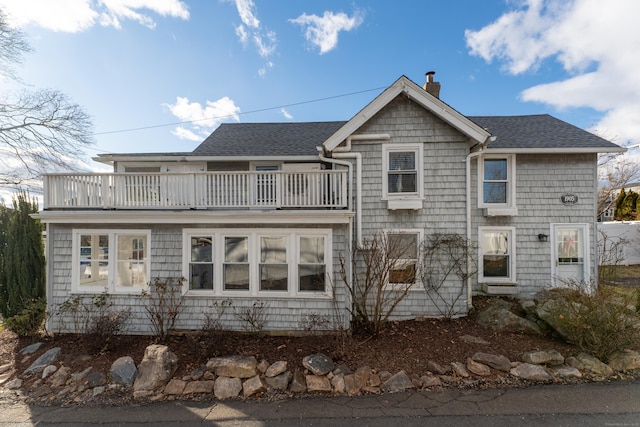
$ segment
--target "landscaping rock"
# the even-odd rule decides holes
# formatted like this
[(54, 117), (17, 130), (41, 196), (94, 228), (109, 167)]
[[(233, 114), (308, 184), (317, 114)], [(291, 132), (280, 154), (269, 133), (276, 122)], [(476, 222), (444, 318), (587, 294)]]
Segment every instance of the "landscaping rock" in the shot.
[(491, 374), (490, 368), (486, 365), (482, 363), (477, 362), (470, 358), (467, 358), (466, 363), (466, 367), (468, 371), (476, 375), (483, 376), (487, 376)]
[(545, 322), (562, 337), (567, 340), (570, 331), (566, 330), (558, 318), (552, 313), (563, 312), (570, 312), (566, 305), (568, 304), (565, 300), (559, 299), (550, 299), (552, 298), (539, 302), (536, 307), (536, 315)]
[(195, 394), (212, 393), (214, 389), (215, 383), (214, 381), (208, 381), (193, 381), (187, 382), (185, 387), (182, 394)]
[(107, 378), (104, 372), (93, 372), (88, 375), (87, 374), (86, 380), (88, 387), (92, 388), (105, 385), (107, 382)]
[(614, 371), (618, 372), (635, 370), (640, 369), (640, 354), (636, 351), (630, 350), (628, 349), (621, 352), (616, 353), (611, 357), (609, 361), (609, 365), (612, 369)]
[(348, 395), (353, 396), (359, 393), (361, 389), (361, 387), (356, 379), (356, 378), (355, 374), (348, 374), (350, 375), (345, 375), (344, 378), (345, 390)]
[(565, 361), (563, 356), (559, 352), (555, 350), (538, 350), (534, 351), (525, 352), (523, 356), (523, 361), (526, 363), (541, 365), (562, 365)]
[(466, 378), (470, 376), (469, 372), (466, 369), (465, 365), (459, 362), (452, 362), (451, 365), (454, 374), (460, 377)]
[[(202, 366), (193, 370), (189, 375), (189, 378), (194, 381), (202, 380), (204, 376), (206, 372), (207, 372), (206, 367)], [(215, 381), (215, 378), (211, 379)]]
[(447, 374), (450, 370), (450, 367), (444, 367), (438, 363), (434, 361), (428, 361), (427, 364), (427, 369), (431, 372), (439, 375), (443, 375)]
[(49, 381), (52, 387), (61, 387), (67, 384), (70, 377), (70, 368), (64, 366), (59, 369), (50, 377)]
[(93, 368), (91, 367), (87, 367), (82, 371), (78, 373), (71, 374), (71, 379), (72, 381), (77, 383), (83, 381), (84, 379)]
[(331, 385), (333, 389), (334, 392), (338, 394), (344, 394), (346, 389), (345, 386), (344, 374), (334, 376), (331, 380)]
[(164, 389), (163, 393), (167, 395), (179, 395), (183, 394), (187, 384), (187, 382), (179, 379), (171, 379), (167, 384)]
[(32, 354), (39, 350), (44, 344), (43, 342), (38, 342), (31, 344), (20, 351), (20, 354), (24, 355), (31, 354)]
[(318, 353), (304, 357), (302, 363), (304, 367), (316, 375), (325, 375), (334, 369), (335, 366), (333, 360), (324, 354)]
[(243, 393), (244, 397), (249, 397), (255, 394), (264, 392), (267, 390), (267, 386), (261, 378), (259, 374), (243, 382)]
[(542, 366), (528, 363), (523, 363), (510, 370), (510, 373), (516, 377), (531, 381), (548, 381), (553, 380), (553, 376)]
[(154, 344), (149, 346), (145, 350), (144, 356), (139, 366), (137, 375), (133, 385), (134, 391), (151, 391), (163, 388), (169, 381), (177, 369), (178, 358), (175, 354), (171, 352), (167, 346)]
[(62, 351), (61, 347), (56, 347), (47, 351), (35, 360), (23, 373), (23, 375), (28, 376), (43, 370), (47, 366), (53, 363), (61, 355)]
[(471, 344), (489, 345), (490, 343), (487, 341), (481, 338), (473, 336), (467, 335), (463, 335), (459, 337), (461, 341)]
[(500, 307), (499, 305), (493, 304), (478, 313), (477, 320), (479, 324), (490, 329), (499, 331), (521, 333), (539, 335), (542, 333), (540, 328), (536, 323), (521, 317), (515, 314), (507, 308)]
[(258, 374), (256, 357), (251, 356), (230, 356), (224, 357), (210, 359), (207, 363), (207, 370), (214, 371), (217, 376), (240, 378), (250, 378)]
[(41, 378), (44, 379), (48, 378), (51, 375), (55, 372), (57, 371), (58, 367), (54, 365), (47, 365), (43, 370)]
[(364, 366), (357, 369), (354, 375), (358, 385), (361, 388), (367, 385), (368, 385), (369, 380), (373, 372), (371, 368), (368, 366)]
[(265, 381), (268, 386), (274, 389), (284, 391), (288, 388), (291, 381), (293, 375), (291, 371), (286, 371), (274, 377), (265, 377)]
[(242, 383), (240, 378), (224, 377), (222, 376), (217, 378), (214, 384), (214, 394), (216, 398), (221, 400), (231, 398), (237, 397), (242, 390)]
[(109, 372), (111, 379), (116, 383), (128, 387), (132, 386), (134, 382), (138, 372), (133, 359), (129, 356), (124, 356), (117, 359), (112, 363), (111, 368)]
[(426, 375), (419, 378), (422, 382), (422, 388), (438, 387), (442, 386), (442, 382), (439, 378), (432, 375)]
[(332, 391), (330, 380), (326, 376), (310, 375), (306, 375), (305, 379), (307, 386), (307, 392), (328, 392)]
[(306, 381), (304, 374), (298, 369), (296, 369), (293, 375), (289, 389), (292, 393), (300, 393), (305, 392), (307, 388)]
[(23, 383), (22, 379), (16, 378), (5, 383), (4, 387), (9, 390), (13, 390), (22, 388), (22, 383)]
[(471, 358), (474, 361), (487, 365), (491, 367), (502, 371), (509, 372), (511, 368), (511, 362), (505, 356), (490, 354), (488, 353), (478, 352), (473, 354)]
[(569, 366), (552, 366), (551, 369), (555, 374), (562, 378), (568, 379), (573, 378), (582, 378), (582, 373), (577, 369), (573, 367)]
[(390, 393), (400, 392), (409, 389), (415, 388), (414, 384), (404, 371), (400, 371), (394, 375), (388, 380), (383, 383), (380, 387), (382, 391)]
[(285, 361), (278, 361), (272, 364), (266, 369), (265, 374), (266, 377), (275, 377), (281, 374), (286, 371), (287, 366), (287, 362)]
[(597, 358), (589, 354), (585, 353), (580, 353), (577, 357), (578, 360), (584, 364), (584, 370), (593, 375), (607, 377), (613, 375), (613, 369), (606, 364), (601, 361)]
[(565, 359), (565, 363), (571, 367), (573, 367), (579, 370), (584, 370), (584, 363), (583, 363), (575, 357), (572, 357), (572, 356)]

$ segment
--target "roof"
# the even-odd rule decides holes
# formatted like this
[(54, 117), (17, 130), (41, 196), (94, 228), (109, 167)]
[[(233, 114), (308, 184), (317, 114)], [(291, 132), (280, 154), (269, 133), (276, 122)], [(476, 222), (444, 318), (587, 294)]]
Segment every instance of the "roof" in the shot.
[(488, 145), (488, 149), (545, 149), (557, 151), (558, 149), (602, 151), (621, 151), (625, 149), (613, 143), (568, 123), (547, 114), (540, 115), (508, 116), (478, 116), (469, 118), (498, 138)]
[(273, 123), (223, 123), (200, 145), (190, 154), (197, 156), (235, 157), (276, 156), (305, 156), (318, 154), (317, 148), (347, 122), (344, 121), (334, 121), (330, 122), (295, 122)]

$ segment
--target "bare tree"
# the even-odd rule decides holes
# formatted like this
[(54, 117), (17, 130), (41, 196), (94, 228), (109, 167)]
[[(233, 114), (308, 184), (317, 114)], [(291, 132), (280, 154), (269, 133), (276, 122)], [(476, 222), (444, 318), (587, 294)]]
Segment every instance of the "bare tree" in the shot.
[(597, 215), (599, 219), (609, 209), (615, 206), (616, 199), (619, 192), (623, 187), (640, 179), (640, 164), (627, 156), (619, 153), (602, 155), (598, 158), (598, 168), (599, 182), (597, 198)]
[[(93, 142), (91, 133), (92, 123), (89, 115), (78, 105), (70, 101), (63, 93), (51, 89), (25, 90), (15, 93), (5, 93), (0, 96), (0, 185), (8, 185), (38, 187), (37, 179), (44, 172), (56, 168), (73, 169), (71, 165), (84, 155), (82, 149)], [(20, 83), (13, 66), (20, 63), (24, 54), (31, 50), (24, 33), (8, 25), (5, 13), (0, 10), (0, 77), (8, 78)]]

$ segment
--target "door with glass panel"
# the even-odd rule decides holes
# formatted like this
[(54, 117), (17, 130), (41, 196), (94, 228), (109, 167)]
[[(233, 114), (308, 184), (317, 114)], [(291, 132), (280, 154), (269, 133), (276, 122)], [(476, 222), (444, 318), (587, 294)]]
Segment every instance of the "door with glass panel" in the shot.
[(588, 265), (587, 224), (556, 224), (552, 226), (553, 239), (552, 243), (553, 273), (554, 282), (558, 285), (572, 281), (580, 282), (588, 277)]

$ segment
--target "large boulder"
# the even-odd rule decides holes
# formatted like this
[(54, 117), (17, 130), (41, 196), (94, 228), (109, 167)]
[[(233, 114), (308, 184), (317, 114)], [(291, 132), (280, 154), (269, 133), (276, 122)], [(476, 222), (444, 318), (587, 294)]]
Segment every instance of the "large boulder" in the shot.
[(333, 360), (329, 357), (321, 353), (317, 353), (304, 357), (302, 363), (304, 367), (310, 371), (315, 375), (325, 375), (334, 369), (335, 367)]
[(42, 371), (46, 367), (54, 362), (61, 354), (63, 350), (59, 347), (55, 347), (47, 351), (39, 357), (22, 373), (26, 376)]
[(615, 371), (627, 371), (636, 370), (640, 369), (640, 353), (629, 349), (619, 352), (618, 352), (611, 356), (609, 360), (609, 366)]
[(477, 320), (479, 324), (489, 329), (500, 331), (538, 335), (542, 333), (541, 329), (536, 323), (519, 316), (501, 304), (492, 303), (486, 308), (478, 313)]
[(511, 363), (509, 359), (504, 356), (480, 352), (477, 352), (471, 356), (471, 359), (476, 362), (486, 365), (498, 370), (509, 372), (511, 368)]
[(110, 372), (110, 376), (113, 381), (118, 384), (128, 387), (132, 386), (134, 382), (137, 375), (137, 369), (133, 360), (130, 356), (123, 356), (114, 361), (111, 367)]
[(147, 391), (154, 391), (166, 386), (177, 369), (178, 358), (167, 346), (154, 344), (146, 347), (143, 359), (139, 365), (138, 370), (138, 374), (133, 385), (134, 392)]

